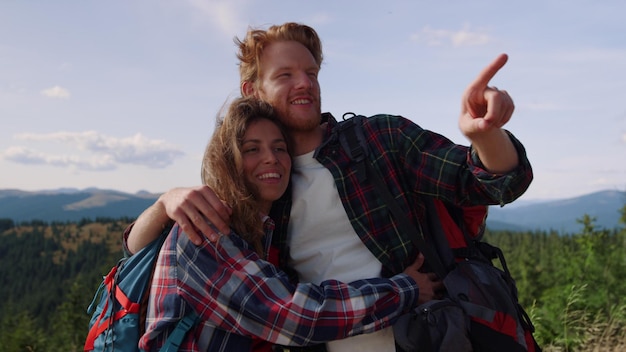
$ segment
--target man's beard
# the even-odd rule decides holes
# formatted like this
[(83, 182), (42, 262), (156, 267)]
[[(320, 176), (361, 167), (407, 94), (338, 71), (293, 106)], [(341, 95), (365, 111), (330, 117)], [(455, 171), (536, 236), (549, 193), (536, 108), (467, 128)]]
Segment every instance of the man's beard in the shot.
[(303, 117), (294, 115), (296, 114), (288, 110), (284, 112), (277, 111), (279, 115), (279, 119), (283, 124), (289, 131), (298, 132), (306, 132), (317, 129), (321, 122), (321, 102), (318, 98), (318, 104), (316, 104), (314, 116)]

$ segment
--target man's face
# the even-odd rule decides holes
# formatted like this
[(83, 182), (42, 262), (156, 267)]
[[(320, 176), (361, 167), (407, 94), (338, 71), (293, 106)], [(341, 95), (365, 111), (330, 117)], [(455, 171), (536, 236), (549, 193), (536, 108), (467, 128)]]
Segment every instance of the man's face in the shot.
[(317, 79), (319, 68), (312, 55), (304, 45), (294, 41), (284, 41), (282, 42), (275, 42), (265, 47), (260, 59), (260, 71), (255, 93), (257, 97), (271, 104), (278, 114), (283, 124), (290, 130), (296, 132), (307, 132), (317, 128), (320, 124), (321, 114), (321, 103), (319, 83)]

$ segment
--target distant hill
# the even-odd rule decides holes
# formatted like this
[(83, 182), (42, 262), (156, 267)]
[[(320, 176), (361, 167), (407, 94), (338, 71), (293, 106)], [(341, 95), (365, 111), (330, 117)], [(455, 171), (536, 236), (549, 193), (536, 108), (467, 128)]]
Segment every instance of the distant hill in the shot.
[[(83, 190), (64, 189), (30, 192), (10, 189), (0, 190), (0, 218), (8, 218), (18, 222), (22, 221), (39, 220), (48, 222), (57, 221), (77, 221), (87, 218), (135, 218), (158, 198), (159, 194), (144, 192), (132, 194), (111, 190), (91, 188)], [(620, 210), (626, 203), (626, 192), (614, 191), (602, 191), (574, 198), (548, 201), (525, 201), (515, 202), (504, 207), (491, 206), (487, 224), (488, 228), (494, 230), (526, 231), (543, 230), (547, 231), (554, 230), (563, 233), (575, 233), (580, 231), (581, 225), (575, 221), (586, 214), (597, 218), (596, 224), (600, 227), (611, 229), (619, 227)]]
[(579, 233), (583, 226), (575, 221), (586, 214), (597, 219), (595, 223), (600, 228), (613, 229), (619, 227), (620, 211), (626, 204), (626, 192), (607, 190), (567, 199), (538, 202), (528, 202), (518, 205), (514, 203), (502, 207), (496, 206), (490, 207), (487, 223), (488, 228), (494, 230), (528, 231), (539, 230), (548, 231), (552, 230), (562, 233)]
[(65, 189), (31, 192), (16, 190), (0, 190), (0, 218), (8, 218), (18, 222), (22, 221), (39, 220), (48, 222), (57, 221), (79, 221), (85, 218), (119, 218), (124, 217), (135, 218), (158, 198), (159, 194), (153, 194), (146, 192), (139, 192), (135, 194), (130, 194), (112, 190), (104, 190), (92, 188), (82, 190)]

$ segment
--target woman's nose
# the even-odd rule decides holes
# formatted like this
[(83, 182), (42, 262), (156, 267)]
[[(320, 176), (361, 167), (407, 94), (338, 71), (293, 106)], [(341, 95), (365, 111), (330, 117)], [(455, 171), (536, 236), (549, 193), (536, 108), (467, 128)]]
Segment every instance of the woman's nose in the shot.
[(273, 151), (269, 150), (264, 153), (264, 162), (267, 163), (272, 164), (276, 164), (278, 161), (278, 159)]

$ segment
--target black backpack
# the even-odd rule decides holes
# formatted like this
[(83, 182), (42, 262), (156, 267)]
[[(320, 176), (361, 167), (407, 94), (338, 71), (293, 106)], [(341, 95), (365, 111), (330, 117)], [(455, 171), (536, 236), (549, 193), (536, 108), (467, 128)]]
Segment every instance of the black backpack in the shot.
[[(413, 243), (424, 256), (426, 262), (444, 282), (447, 293), (444, 299), (427, 302), (402, 317), (393, 325), (396, 344), (405, 351), (532, 351), (542, 351), (533, 337), (534, 328), (529, 317), (518, 302), (517, 289), (501, 250), (481, 240), (487, 215), (487, 206), (459, 207), (425, 195), (422, 199), (425, 205), (427, 217), (425, 227), (432, 238), (429, 243), (417, 232), (391, 194), (383, 178), (368, 159), (368, 149), (363, 128), (364, 116), (347, 113), (336, 128), (341, 146), (353, 162), (362, 182), (373, 183), (395, 219), (400, 230), (410, 235)], [(499, 259), (502, 270), (493, 265), (493, 259)], [(352, 115), (350, 119), (345, 120), (346, 115)]]

